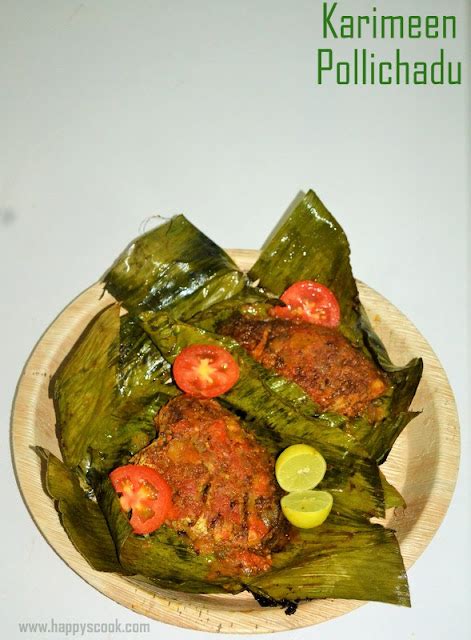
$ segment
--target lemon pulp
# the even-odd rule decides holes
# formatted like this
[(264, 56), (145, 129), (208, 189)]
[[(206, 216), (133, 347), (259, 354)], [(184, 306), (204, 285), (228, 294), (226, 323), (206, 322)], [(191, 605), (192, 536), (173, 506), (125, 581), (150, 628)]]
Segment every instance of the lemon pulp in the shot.
[(292, 493), (285, 495), (281, 500), (281, 507), (284, 515), (290, 523), (299, 528), (305, 529), (317, 527), (325, 521), (331, 510), (333, 502), (332, 495), (328, 492), (316, 490), (307, 490)]
[(305, 444), (297, 444), (289, 447), (282, 452), (277, 459), (275, 467), (275, 473), (277, 481), (281, 488), (287, 492), (296, 491), (302, 491), (314, 488), (324, 477), (326, 470), (326, 463), (324, 457), (314, 448)]

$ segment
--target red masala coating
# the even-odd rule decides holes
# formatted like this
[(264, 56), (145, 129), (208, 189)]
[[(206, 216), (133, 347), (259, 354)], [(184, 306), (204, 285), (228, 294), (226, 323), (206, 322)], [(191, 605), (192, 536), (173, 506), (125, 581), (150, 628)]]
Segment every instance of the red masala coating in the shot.
[(252, 435), (244, 430), (238, 418), (213, 400), (182, 395), (175, 398), (162, 408), (156, 419), (159, 434), (156, 440), (132, 458), (132, 463), (152, 467), (164, 477), (172, 488), (173, 508), (166, 523), (179, 532), (186, 534), (197, 552), (217, 555), (219, 571), (230, 575), (258, 573), (271, 567), (270, 549), (283, 543), (282, 520), (279, 503), (280, 495), (274, 476), (274, 460)]
[(299, 321), (275, 319), (263, 320), (236, 315), (223, 324), (219, 329), (222, 334), (232, 336), (248, 351), (250, 355), (264, 366), (295, 382), (304, 389), (322, 410), (331, 410), (350, 417), (357, 416), (366, 410), (371, 401), (383, 394), (388, 386), (385, 377), (362, 352), (354, 347), (337, 329)]

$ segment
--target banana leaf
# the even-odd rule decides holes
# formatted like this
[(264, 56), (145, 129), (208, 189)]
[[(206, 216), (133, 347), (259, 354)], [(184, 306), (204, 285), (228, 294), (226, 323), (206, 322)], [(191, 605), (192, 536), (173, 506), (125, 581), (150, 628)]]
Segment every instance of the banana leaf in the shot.
[(383, 489), (385, 504), (385, 509), (400, 507), (404, 508), (406, 505), (405, 501), (403, 497), (395, 487), (389, 482), (380, 470), (380, 477)]
[(364, 351), (388, 376), (392, 384), (392, 396), (383, 400), (388, 416), (373, 426), (366, 418), (351, 421), (347, 428), (379, 463), (384, 461), (398, 436), (404, 428), (417, 413), (408, 411), (422, 374), (423, 364), (421, 358), (416, 358), (403, 367), (394, 366), (379, 338), (375, 333), (359, 300), (358, 289), (351, 269), (349, 244), (345, 234), (337, 220), (333, 217), (313, 191), (309, 191), (280, 222), (266, 243), (261, 254), (249, 273), (249, 277), (258, 281), (260, 287), (270, 290), (274, 295), (279, 295), (294, 282), (309, 279), (318, 281), (330, 288), (335, 294), (341, 308), (341, 322), (340, 329), (349, 340)]
[(212, 241), (195, 227), (184, 216), (179, 215), (162, 225), (137, 238), (118, 258), (104, 277), (105, 288), (134, 315), (143, 310), (162, 310), (171, 307), (172, 315), (187, 318), (204, 309), (239, 292), (247, 286), (247, 279), (228, 255)]
[(118, 305), (110, 305), (94, 318), (61, 366), (51, 382), (52, 393), (56, 411), (57, 425), (57, 433), (64, 462), (71, 468), (79, 467), (85, 472), (89, 465), (90, 449), (96, 445), (96, 434), (101, 432), (97, 427), (104, 421), (111, 423), (113, 392), (116, 382), (116, 364), (111, 365), (110, 361), (117, 360), (119, 347), (119, 329), (120, 325)]
[[(240, 592), (243, 586), (230, 578), (209, 578), (214, 557), (199, 556), (170, 528), (162, 527), (152, 536), (135, 536), (107, 477), (110, 470), (128, 462), (130, 457), (149, 443), (156, 435), (154, 419), (160, 407), (178, 392), (169, 377), (170, 365), (131, 316), (119, 317), (119, 307), (113, 304), (94, 318), (59, 369), (52, 384), (54, 390), (62, 453), (65, 464), (50, 454), (46, 455), (49, 494), (56, 500), (63, 526), (74, 544), (94, 568), (131, 575), (141, 574), (158, 586), (198, 593)], [(100, 565), (99, 546), (102, 542), (106, 531), (107, 545), (112, 547), (115, 563), (111, 565), (106, 552)], [(83, 383), (88, 404), (82, 408), (84, 397), (80, 391)], [(95, 538), (98, 549), (89, 541)]]
[(327, 210), (314, 192), (310, 191), (301, 200), (296, 202), (292, 210), (285, 215), (267, 240), (258, 259), (248, 274), (251, 279), (259, 282), (259, 286), (279, 296), (294, 282), (309, 279), (318, 281), (330, 288), (338, 300), (341, 311), (341, 331), (355, 344), (362, 345), (362, 335), (357, 325), (357, 317), (360, 305), (357, 288), (351, 269), (349, 243), (339, 223)]
[(106, 308), (93, 319), (58, 370), (50, 383), (55, 406), (59, 444), (64, 462), (71, 469), (78, 468), (84, 479), (92, 467), (106, 473), (127, 461), (129, 457), (147, 445), (155, 436), (154, 418), (160, 407), (178, 392), (174, 385), (168, 384), (170, 380), (170, 366), (134, 321), (128, 316), (120, 317), (119, 306), (115, 304)]
[(155, 345), (142, 330), (138, 322), (128, 314), (120, 317), (119, 353), (116, 360), (117, 368), (116, 372), (119, 397), (124, 398), (131, 398), (144, 397), (155, 394), (156, 388), (168, 391), (163, 385), (167, 385), (171, 380), (170, 366), (157, 349)]
[(366, 346), (376, 363), (388, 376), (392, 384), (392, 393), (388, 405), (388, 414), (386, 419), (374, 425), (369, 424), (359, 426), (354, 431), (355, 435), (364, 445), (379, 464), (383, 463), (386, 459), (397, 438), (410, 421), (420, 413), (408, 410), (415, 394), (423, 372), (423, 360), (419, 358), (412, 359), (407, 365), (402, 367), (394, 366), (382, 342), (372, 328), (366, 313), (362, 306), (360, 310), (359, 325), (362, 331)]
[(61, 522), (71, 541), (76, 548), (87, 560), (92, 567), (98, 571), (126, 573), (121, 566), (117, 557), (115, 546), (103, 514), (97, 502), (92, 500), (82, 487), (76, 474), (72, 471), (61, 461), (47, 450), (37, 447), (37, 451), (46, 466), (45, 481), (47, 493), (56, 501), (56, 507), (60, 516)]
[(374, 600), (410, 606), (408, 583), (399, 547), (393, 531), (386, 529), (379, 525), (350, 521), (334, 515), (318, 528), (301, 532), (295, 545), (275, 555), (272, 571), (246, 581), (244, 585), (256, 595), (267, 600), (266, 605), (284, 599), (295, 601), (308, 598), (338, 598), (362, 600)]

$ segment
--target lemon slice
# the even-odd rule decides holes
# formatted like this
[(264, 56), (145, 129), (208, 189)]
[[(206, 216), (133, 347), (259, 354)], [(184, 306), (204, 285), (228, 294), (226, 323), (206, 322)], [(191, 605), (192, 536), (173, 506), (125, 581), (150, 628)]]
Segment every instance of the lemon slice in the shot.
[(283, 451), (277, 459), (275, 467), (275, 473), (278, 483), (282, 489), (288, 492), (295, 491), (301, 491), (314, 488), (324, 477), (326, 470), (326, 463), (324, 458), (317, 450), (310, 446), (305, 444), (297, 444), (289, 447)]
[(305, 529), (317, 527), (325, 521), (331, 510), (333, 502), (332, 495), (328, 492), (316, 490), (307, 490), (292, 493), (285, 495), (281, 500), (281, 507), (284, 515), (290, 523), (299, 528)]

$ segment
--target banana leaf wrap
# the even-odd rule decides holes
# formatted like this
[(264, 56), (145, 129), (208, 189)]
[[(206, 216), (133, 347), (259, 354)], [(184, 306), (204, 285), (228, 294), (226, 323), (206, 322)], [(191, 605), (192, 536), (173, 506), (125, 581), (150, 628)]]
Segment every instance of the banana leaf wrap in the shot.
[[(154, 418), (160, 407), (179, 392), (169, 378), (170, 366), (152, 342), (129, 315), (119, 317), (119, 305), (111, 305), (94, 318), (57, 372), (51, 384), (56, 405), (59, 441), (64, 464), (48, 452), (41, 452), (46, 462), (47, 490), (56, 503), (64, 528), (75, 546), (95, 569), (132, 575), (141, 574), (160, 587), (199, 593), (240, 592), (244, 587), (238, 582), (226, 577), (209, 579), (214, 557), (198, 555), (169, 527), (163, 526), (151, 536), (134, 535), (108, 478), (110, 470), (128, 462), (131, 457), (156, 437)], [(109, 560), (108, 548), (112, 549), (115, 562)], [(103, 545), (104, 557), (100, 560), (99, 545)], [(81, 394), (81, 384), (87, 393)]]
[(351, 342), (363, 350), (388, 376), (392, 384), (392, 392), (390, 396), (378, 401), (383, 403), (386, 417), (373, 426), (366, 418), (358, 418), (350, 421), (346, 428), (361, 442), (371, 456), (380, 463), (385, 460), (395, 441), (404, 428), (417, 413), (408, 411), (422, 374), (423, 362), (419, 357), (402, 367), (393, 366), (384, 346), (372, 328), (366, 313), (359, 300), (358, 289), (351, 269), (349, 244), (343, 229), (314, 192), (309, 191), (280, 222), (267, 241), (258, 259), (249, 272), (249, 277), (258, 281), (259, 287), (267, 289), (274, 295), (280, 295), (289, 285), (302, 280), (315, 280), (329, 287), (335, 294), (341, 310), (341, 331)]
[(43, 448), (37, 447), (37, 453), (42, 459), (45, 466), (45, 489), (54, 500), (63, 526), (75, 547), (86, 559), (93, 568), (99, 571), (110, 572), (125, 572), (118, 560), (115, 546), (104, 515), (96, 501), (92, 501), (90, 492), (85, 492), (77, 475), (55, 456)]
[[(336, 593), (356, 599), (377, 599), (408, 605), (407, 584), (399, 550), (392, 532), (381, 534), (382, 528), (368, 522), (367, 517), (381, 509), (381, 494), (369, 493), (379, 477), (376, 465), (364, 458), (352, 456), (352, 467), (334, 463), (323, 486), (330, 489), (336, 498), (335, 512), (328, 528), (324, 526), (308, 535), (302, 532), (284, 551), (273, 555), (273, 569), (262, 576), (245, 581), (215, 576), (211, 569), (214, 557), (198, 555), (171, 529), (165, 526), (148, 536), (135, 536), (104, 470), (103, 461), (116, 461), (123, 465), (123, 438), (109, 438), (109, 423), (105, 420), (95, 424), (92, 445), (100, 444), (99, 455), (91, 455), (85, 482), (80, 467), (70, 468), (51, 455), (45, 454), (47, 461), (48, 492), (56, 500), (62, 523), (73, 543), (95, 569), (144, 576), (148, 581), (162, 588), (200, 593), (237, 593), (246, 588), (265, 604), (280, 604), (292, 611), (297, 601), (313, 597), (335, 597)], [(137, 331), (135, 321), (126, 315), (117, 322), (117, 310), (113, 305), (97, 316), (68, 357), (69, 374), (94, 355), (94, 362), (109, 362), (105, 370), (114, 372), (116, 383), (113, 399), (118, 390), (126, 389), (126, 397), (147, 397), (149, 377), (154, 376), (161, 353)], [(282, 423), (276, 438), (256, 421), (250, 421), (244, 426), (260, 437), (263, 443), (275, 452), (293, 442), (292, 436)], [(132, 432), (126, 431), (128, 458), (133, 452), (131, 441), (141, 432), (147, 439), (147, 424), (135, 421)], [(103, 336), (103, 324), (115, 326), (116, 336), (100, 342), (97, 337)], [(379, 585), (375, 579), (370, 585), (358, 578), (373, 570), (382, 576)], [(357, 485), (365, 468), (374, 480), (359, 491)], [(126, 428), (127, 415), (117, 412), (114, 417)], [(116, 345), (118, 336), (124, 341), (118, 353), (109, 345)], [(173, 384), (166, 384), (170, 398), (175, 391)], [(301, 582), (292, 581), (296, 570), (303, 578)], [(128, 340), (131, 335), (139, 336), (133, 347)], [(167, 314), (158, 314), (154, 319), (169, 320)], [(132, 369), (136, 376), (130, 376), (129, 361), (135, 361)], [(162, 385), (162, 377), (156, 376), (157, 388)], [(66, 441), (75, 433), (66, 430)], [(318, 561), (324, 577), (315, 568)], [(347, 582), (345, 578), (345, 566), (349, 566)], [(60, 370), (55, 384), (60, 385)], [(168, 374), (168, 368), (163, 367), (164, 377)], [(309, 433), (304, 440), (312, 443)], [(88, 354), (84, 344), (94, 352)], [(202, 331), (188, 325), (189, 330)], [(91, 375), (95, 370), (84, 369)]]
[[(57, 432), (64, 464), (47, 455), (48, 475), (67, 478), (73, 489), (61, 495), (58, 482), (49, 483), (49, 492), (55, 500), (65, 529), (84, 557), (96, 567), (96, 548), (88, 544), (80, 523), (97, 519), (97, 526), (89, 525), (89, 534), (96, 530), (98, 538), (108, 530), (107, 549), (112, 540), (115, 555), (106, 568), (127, 575), (138, 575), (163, 588), (201, 593), (238, 592), (247, 588), (262, 604), (292, 607), (294, 602), (314, 598), (353, 598), (409, 605), (407, 580), (395, 533), (369, 521), (371, 516), (382, 517), (386, 507), (401, 504), (401, 498), (377, 468), (404, 427), (415, 414), (407, 411), (422, 371), (419, 359), (404, 367), (394, 367), (364, 314), (350, 267), (348, 242), (341, 228), (311, 191), (294, 209), (273, 236), (247, 278), (226, 253), (180, 215), (133, 241), (104, 276), (105, 287), (129, 313), (120, 316), (120, 305), (112, 305), (96, 316), (57, 372), (51, 385), (57, 416)], [(218, 576), (212, 569), (215, 557), (198, 555), (177, 533), (165, 525), (147, 537), (134, 534), (107, 477), (112, 469), (125, 463), (155, 437), (154, 416), (167, 400), (179, 393), (171, 379), (171, 363), (183, 346), (196, 342), (219, 344), (230, 350), (242, 369), (239, 382), (219, 400), (240, 418), (245, 429), (253, 433), (275, 455), (288, 445), (304, 441), (321, 450), (329, 466), (321, 486), (334, 495), (333, 513), (321, 527), (298, 534), (282, 552), (273, 553), (273, 567), (268, 572), (242, 580)], [(332, 412), (322, 412), (299, 386), (259, 366), (235, 341), (217, 334), (218, 323), (239, 309), (262, 317), (286, 287), (299, 279), (316, 279), (332, 288), (342, 309), (342, 333), (388, 373), (392, 390), (383, 400), (386, 417), (376, 425), (362, 418), (351, 420)]]
[(56, 430), (63, 459), (68, 468), (75, 469), (85, 478), (91, 468), (105, 474), (126, 461), (155, 437), (154, 416), (172, 395), (179, 393), (174, 385), (167, 384), (170, 379), (170, 366), (129, 315), (120, 317), (120, 305), (114, 304), (106, 308), (93, 319), (51, 381), (51, 394), (54, 401), (57, 421)]
[(171, 307), (172, 313), (181, 317), (186, 318), (236, 294), (247, 286), (247, 279), (230, 257), (223, 250), (189, 222), (183, 215), (178, 215), (166, 223), (137, 238), (119, 257), (104, 277), (105, 288), (134, 315), (144, 310), (162, 310)]
[(266, 604), (273, 605), (284, 599), (295, 601), (301, 599), (328, 598), (338, 598), (362, 600), (374, 600), (410, 606), (408, 583), (399, 547), (393, 531), (371, 523), (363, 523), (333, 514), (321, 526), (311, 530), (300, 531), (296, 544), (275, 555), (272, 570), (246, 581), (244, 586), (257, 596), (267, 598)]

